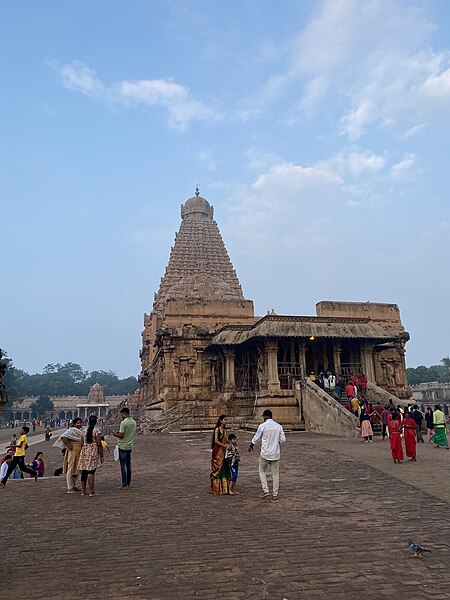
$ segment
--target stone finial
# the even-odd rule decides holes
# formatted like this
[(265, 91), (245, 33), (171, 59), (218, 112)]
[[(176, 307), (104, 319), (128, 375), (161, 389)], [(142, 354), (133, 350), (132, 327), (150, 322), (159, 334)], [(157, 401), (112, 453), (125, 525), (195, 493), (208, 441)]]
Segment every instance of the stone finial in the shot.
[(195, 196), (197, 197), (201, 196), (200, 195), (199, 185), (197, 184), (195, 191)]

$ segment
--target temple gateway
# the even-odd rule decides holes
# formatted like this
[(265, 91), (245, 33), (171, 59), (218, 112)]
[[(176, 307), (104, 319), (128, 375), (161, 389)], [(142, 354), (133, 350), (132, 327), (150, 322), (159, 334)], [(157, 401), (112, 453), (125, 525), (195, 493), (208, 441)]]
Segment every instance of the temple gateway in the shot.
[(245, 298), (214, 217), (213, 205), (200, 196), (197, 188), (196, 195), (181, 205), (181, 223), (150, 314), (145, 314), (140, 355), (142, 367), (139, 379), (141, 400), (151, 414), (158, 410), (173, 414), (180, 427), (189, 418), (191, 424), (201, 424), (224, 412), (245, 423), (258, 418), (264, 408), (270, 407), (279, 421), (296, 428), (342, 433), (355, 427), (354, 417), (335, 399), (324, 393), (308, 376), (313, 372), (330, 371), (345, 383), (352, 374), (364, 373), (368, 380), (368, 401), (406, 400), (410, 395), (407, 385), (404, 354), (409, 335), (403, 327), (396, 304), (324, 301), (316, 304), (316, 316), (284, 316), (273, 313), (255, 318), (253, 302)]

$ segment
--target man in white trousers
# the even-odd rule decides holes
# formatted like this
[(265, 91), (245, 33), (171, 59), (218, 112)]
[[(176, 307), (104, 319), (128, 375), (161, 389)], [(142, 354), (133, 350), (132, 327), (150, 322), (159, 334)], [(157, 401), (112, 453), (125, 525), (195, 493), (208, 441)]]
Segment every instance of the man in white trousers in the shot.
[(286, 439), (282, 426), (273, 420), (271, 411), (267, 408), (263, 413), (264, 422), (259, 426), (249, 446), (249, 451), (252, 451), (255, 444), (261, 439), (261, 448), (259, 460), (259, 474), (263, 492), (263, 499), (269, 498), (270, 494), (267, 480), (266, 471), (269, 464), (272, 473), (273, 489), (272, 496), (274, 501), (278, 500), (279, 482), (280, 443), (286, 441)]

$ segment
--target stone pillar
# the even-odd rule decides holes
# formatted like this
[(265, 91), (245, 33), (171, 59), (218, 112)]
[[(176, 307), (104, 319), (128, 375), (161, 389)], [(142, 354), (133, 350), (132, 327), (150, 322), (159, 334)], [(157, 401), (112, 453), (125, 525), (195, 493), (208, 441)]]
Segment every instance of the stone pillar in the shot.
[(335, 376), (339, 377), (341, 373), (341, 343), (339, 342), (334, 342), (333, 347), (333, 357)]
[(299, 357), (301, 374), (302, 378), (307, 377), (308, 373), (307, 374), (306, 359), (306, 353), (307, 351), (306, 342), (301, 342), (299, 345)]
[(361, 359), (364, 372), (368, 380), (372, 382), (376, 381), (375, 368), (373, 358), (373, 344), (366, 342), (361, 345)]
[(278, 342), (275, 340), (271, 340), (266, 342), (267, 361), (268, 367), (268, 387), (269, 391), (274, 390), (280, 390), (280, 383), (278, 375)]
[(203, 380), (203, 360), (204, 348), (195, 348), (196, 354), (196, 360), (194, 365), (193, 378), (193, 384), (197, 386), (203, 385), (205, 383)]
[(235, 353), (234, 349), (227, 349), (224, 351), (225, 357), (225, 391), (231, 391), (235, 389)]

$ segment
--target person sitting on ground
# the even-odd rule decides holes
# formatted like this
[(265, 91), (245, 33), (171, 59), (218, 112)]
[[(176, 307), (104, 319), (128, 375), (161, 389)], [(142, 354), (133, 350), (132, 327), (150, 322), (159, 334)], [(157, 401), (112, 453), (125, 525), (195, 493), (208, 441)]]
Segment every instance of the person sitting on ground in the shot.
[[(44, 477), (45, 470), (45, 466), (43, 458), (43, 452), (37, 452), (35, 457), (31, 464), (29, 466), (33, 469), (38, 472), (38, 477)], [(31, 474), (30, 477), (32, 477)]]
[(6, 475), (11, 464), (13, 459), (13, 455), (9, 453), (2, 459), (2, 463), (0, 467), (0, 479), (3, 479)]
[(230, 470), (231, 475), (230, 484), (230, 489), (229, 494), (234, 495), (238, 493), (236, 490), (236, 484), (238, 476), (238, 471), (240, 459), (240, 454), (239, 449), (237, 445), (237, 438), (235, 434), (231, 433), (228, 437), (228, 443), (225, 454), (225, 459), (227, 460)]

